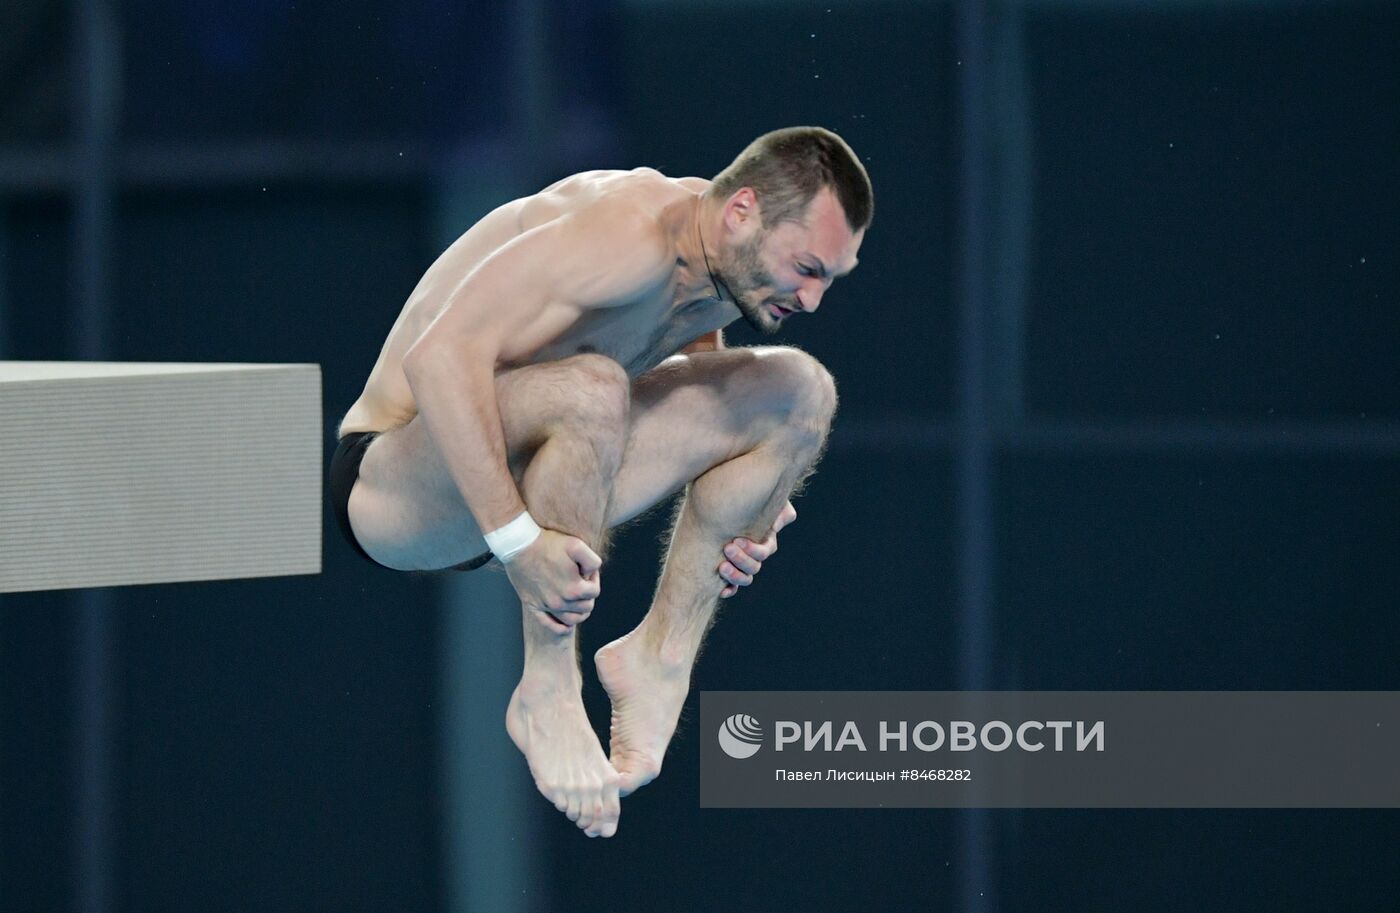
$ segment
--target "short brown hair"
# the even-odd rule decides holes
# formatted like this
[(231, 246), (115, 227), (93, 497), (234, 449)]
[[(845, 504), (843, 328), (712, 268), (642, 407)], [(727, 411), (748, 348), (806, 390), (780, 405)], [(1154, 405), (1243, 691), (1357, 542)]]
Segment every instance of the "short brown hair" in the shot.
[(873, 190), (866, 170), (848, 144), (835, 133), (821, 127), (799, 126), (780, 129), (762, 135), (749, 144), (728, 167), (715, 176), (709, 192), (720, 198), (726, 198), (744, 186), (753, 188), (758, 198), (763, 222), (768, 228), (784, 221), (800, 222), (812, 200), (822, 187), (830, 187), (841, 205), (852, 233), (867, 228), (873, 216)]

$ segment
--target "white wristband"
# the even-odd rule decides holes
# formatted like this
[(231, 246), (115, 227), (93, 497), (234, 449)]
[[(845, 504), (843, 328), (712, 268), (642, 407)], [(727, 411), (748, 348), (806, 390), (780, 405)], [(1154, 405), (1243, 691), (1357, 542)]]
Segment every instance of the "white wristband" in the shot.
[(486, 543), (491, 552), (503, 563), (507, 563), (533, 543), (541, 533), (541, 529), (526, 510), (510, 522), (496, 530), (485, 534)]

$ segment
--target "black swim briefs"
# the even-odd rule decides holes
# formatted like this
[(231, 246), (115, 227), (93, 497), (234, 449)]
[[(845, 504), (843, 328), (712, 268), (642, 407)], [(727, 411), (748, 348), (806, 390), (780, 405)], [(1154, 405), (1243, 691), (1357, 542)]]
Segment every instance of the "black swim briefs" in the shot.
[[(348, 506), (351, 491), (358, 476), (359, 467), (367, 447), (380, 432), (349, 432), (340, 440), (331, 460), (327, 487), (333, 510), (342, 533), (354, 550), (368, 561), (379, 567), (385, 567), (370, 556), (356, 539), (348, 517)], [(492, 553), (488, 551), (461, 564), (453, 566), (449, 570), (471, 571), (483, 566), (493, 558)]]

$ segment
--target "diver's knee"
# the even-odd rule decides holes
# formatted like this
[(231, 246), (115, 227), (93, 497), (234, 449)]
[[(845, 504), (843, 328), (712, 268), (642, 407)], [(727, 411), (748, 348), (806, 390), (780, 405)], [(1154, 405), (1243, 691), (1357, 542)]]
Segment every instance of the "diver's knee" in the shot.
[(553, 380), (552, 400), (559, 405), (553, 423), (556, 430), (565, 429), (606, 437), (614, 437), (625, 432), (630, 408), (630, 379), (619, 363), (608, 357), (591, 353), (585, 353), (562, 360), (553, 366), (559, 374)]
[(824, 428), (828, 426), (836, 410), (838, 398), (834, 377), (815, 357), (799, 349), (791, 347), (769, 347), (760, 351), (758, 361), (764, 384), (777, 398), (777, 407), (796, 422), (818, 425)]

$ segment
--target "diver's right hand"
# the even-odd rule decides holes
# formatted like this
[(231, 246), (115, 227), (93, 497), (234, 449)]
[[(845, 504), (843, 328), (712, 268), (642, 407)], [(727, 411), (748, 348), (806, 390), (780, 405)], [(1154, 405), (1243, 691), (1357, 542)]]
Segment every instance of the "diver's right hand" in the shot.
[(526, 609), (533, 611), (546, 627), (558, 634), (567, 633), (590, 614), (600, 590), (601, 558), (581, 539), (549, 529), (542, 529), (536, 540), (505, 565), (507, 574)]

